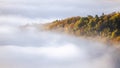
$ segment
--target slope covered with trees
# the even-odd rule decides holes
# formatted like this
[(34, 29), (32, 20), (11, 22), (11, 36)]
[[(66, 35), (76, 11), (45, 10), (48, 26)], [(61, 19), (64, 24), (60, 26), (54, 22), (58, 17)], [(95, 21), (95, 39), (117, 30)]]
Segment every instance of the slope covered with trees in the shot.
[(68, 18), (63, 20), (58, 20), (51, 22), (53, 23), (45, 24), (45, 29), (48, 30), (60, 31), (71, 34), (78, 36), (92, 37), (96, 37), (97, 36), (107, 38), (109, 40), (115, 41), (119, 42), (120, 40), (120, 14), (119, 12), (115, 12), (110, 14), (105, 15), (104, 13), (100, 16), (97, 15), (93, 16), (89, 15), (86, 17), (80, 17), (80, 16)]

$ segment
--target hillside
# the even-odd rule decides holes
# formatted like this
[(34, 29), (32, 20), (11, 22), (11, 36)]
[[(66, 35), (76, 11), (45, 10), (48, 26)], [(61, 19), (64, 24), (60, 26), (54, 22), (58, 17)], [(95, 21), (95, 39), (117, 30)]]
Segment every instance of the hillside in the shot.
[(114, 42), (120, 42), (120, 13), (118, 12), (113, 12), (115, 13), (107, 14), (107, 15), (103, 13), (101, 16), (96, 15), (94, 16), (89, 15), (86, 17), (80, 17), (80, 16), (68, 18), (63, 20), (58, 20), (51, 22), (53, 23), (45, 24), (44, 26), (46, 30), (50, 30), (54, 31), (67, 33), (70, 34), (77, 36), (93, 37), (100, 37), (108, 39), (106, 40), (109, 41), (107, 40)]

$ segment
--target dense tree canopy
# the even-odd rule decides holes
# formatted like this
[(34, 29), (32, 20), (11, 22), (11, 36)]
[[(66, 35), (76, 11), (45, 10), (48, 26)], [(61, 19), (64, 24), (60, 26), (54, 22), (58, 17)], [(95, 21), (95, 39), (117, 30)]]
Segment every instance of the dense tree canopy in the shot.
[(80, 16), (68, 18), (63, 20), (57, 20), (53, 22), (46, 25), (46, 29), (50, 30), (54, 30), (59, 31), (59, 30), (64, 32), (73, 34), (79, 36), (93, 37), (96, 36), (105, 37), (111, 40), (113, 40), (120, 41), (120, 14), (119, 12), (116, 12), (106, 15), (104, 13), (100, 16), (97, 15), (93, 16), (89, 15), (86, 17), (80, 17)]

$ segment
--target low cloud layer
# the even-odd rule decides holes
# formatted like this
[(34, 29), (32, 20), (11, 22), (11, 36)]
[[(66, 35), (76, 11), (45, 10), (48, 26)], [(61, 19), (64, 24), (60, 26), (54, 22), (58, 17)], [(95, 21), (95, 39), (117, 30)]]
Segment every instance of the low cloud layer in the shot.
[(4, 26), (8, 25), (15, 26), (19, 26), (29, 24), (35, 24), (33, 23), (38, 24), (42, 24), (51, 22), (57, 19), (53, 18), (31, 18), (17, 15), (1, 15), (0, 18), (0, 25), (6, 25)]
[(86, 39), (73, 37), (55, 33), (40, 31), (39, 31), (35, 29), (33, 30), (30, 29), (35, 27), (31, 27), (31, 28), (24, 31), (23, 31), (17, 27), (9, 25), (1, 25), (0, 28), (0, 67), (3, 68), (119, 68), (119, 57), (118, 59), (119, 54), (116, 53), (115, 48), (110, 47), (104, 44), (97, 42), (93, 41), (95, 42)]

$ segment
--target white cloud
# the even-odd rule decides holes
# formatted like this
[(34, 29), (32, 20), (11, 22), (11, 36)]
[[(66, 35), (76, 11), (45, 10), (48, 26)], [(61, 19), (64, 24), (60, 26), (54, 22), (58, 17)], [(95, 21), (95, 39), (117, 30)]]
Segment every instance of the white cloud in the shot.
[(20, 25), (18, 26), (22, 25), (36, 23), (42, 23), (40, 24), (51, 22), (55, 20), (56, 19), (51, 19), (53, 18), (49, 19), (37, 18), (30, 18), (22, 16), (17, 16), (19, 15), (15, 16), (17, 15), (1, 15), (0, 18), (0, 25)]
[(5, 34), (14, 33), (12, 32), (16, 31), (13, 27), (7, 26), (0, 26), (0, 34)]
[[(67, 45), (60, 45), (62, 46), (58, 45), (57, 47), (50, 47), (52, 46), (44, 47), (45, 46), (41, 47), (24, 47), (14, 46), (10, 45), (1, 47), (0, 51), (1, 50), (3, 50), (3, 49), (7, 51), (8, 52), (15, 52), (24, 54), (29, 55), (41, 56), (41, 55), (48, 58), (57, 59), (67, 59), (74, 58), (79, 55), (79, 51), (77, 47), (73, 45), (69, 44), (65, 44)], [(83, 52), (84, 53), (81, 49), (81, 53), (82, 55), (81, 56), (83, 56)], [(84, 57), (80, 57), (82, 58)]]
[[(27, 31), (22, 31), (16, 30), (18, 31), (15, 31), (11, 34), (10, 35), (8, 31), (6, 34), (0, 35), (0, 67), (5, 68), (43, 68), (80, 68), (100, 68), (114, 68), (115, 61), (112, 61), (116, 56), (112, 58), (112, 56), (110, 55), (114, 54), (110, 52), (112, 49), (109, 51), (109, 48), (103, 44), (101, 43), (91, 41), (81, 38), (77, 38), (55, 33), (47, 32), (43, 32), (41, 31), (39, 32), (31, 30)], [(16, 29), (17, 29), (16, 27), (12, 26), (13, 27)], [(13, 30), (15, 29), (10, 29), (10, 31)], [(2, 31), (1, 33), (3, 33)]]

